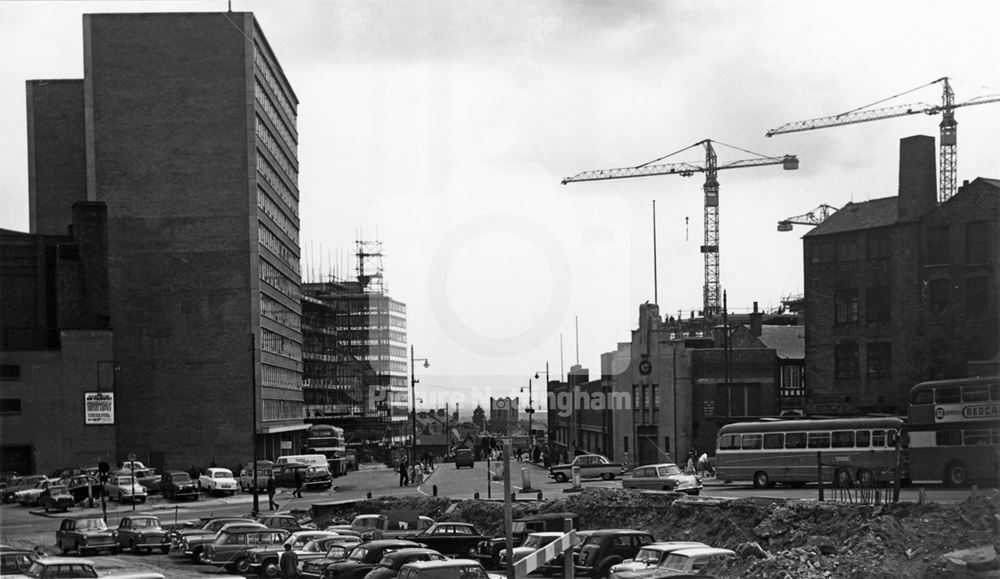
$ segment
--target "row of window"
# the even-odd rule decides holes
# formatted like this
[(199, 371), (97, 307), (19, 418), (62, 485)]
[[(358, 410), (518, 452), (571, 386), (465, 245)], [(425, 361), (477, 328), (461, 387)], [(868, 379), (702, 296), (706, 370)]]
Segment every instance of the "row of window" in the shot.
[(255, 133), (258, 139), (272, 155), (278, 165), (285, 173), (296, 187), (297, 186), (298, 176), (297, 167), (279, 146), (277, 141), (266, 125), (259, 116), (255, 116)]
[(726, 434), (719, 437), (719, 450), (759, 450), (849, 448), (882, 448), (895, 446), (895, 430), (876, 429), (876, 430), (854, 430), (832, 431)]
[[(834, 322), (839, 325), (860, 323), (860, 304), (858, 288), (841, 288), (834, 291)], [(882, 323), (889, 322), (891, 318), (890, 296), (891, 294), (888, 286), (872, 286), (865, 289), (865, 306), (866, 322), (871, 323)]]
[(1000, 445), (1000, 429), (969, 429), (965, 430), (957, 429), (942, 430), (935, 433), (935, 442), (937, 446), (963, 446), (986, 445)]
[(260, 108), (271, 121), (284, 141), (286, 145), (293, 154), (297, 156), (297, 143), (296, 138), (288, 128), (284, 120), (278, 113), (270, 97), (260, 82), (255, 80), (255, 98)]
[(299, 244), (299, 233), (298, 226), (285, 215), (263, 187), (259, 183), (257, 188), (258, 204), (258, 208), (266, 215), (295, 243)]
[[(858, 243), (855, 238), (813, 242), (808, 248), (810, 261), (814, 263), (828, 263), (842, 261), (852, 261), (858, 258)], [(865, 254), (868, 259), (884, 259), (892, 256), (892, 247), (891, 238), (888, 232), (872, 232), (865, 235)]]
[[(964, 263), (968, 265), (986, 264), (989, 257), (988, 251), (989, 223), (985, 221), (972, 221), (964, 224)], [(938, 225), (927, 228), (926, 247), (926, 264), (931, 265), (949, 264), (952, 260), (951, 249), (951, 233), (949, 225)]]
[(1000, 384), (969, 384), (965, 385), (943, 386), (913, 391), (910, 404), (915, 405), (973, 403), (995, 401), (1000, 401)]
[(257, 171), (267, 184), (277, 193), (284, 204), (295, 217), (299, 216), (297, 193), (293, 193), (260, 151), (256, 151), (256, 155)]
[(297, 115), (284, 91), (282, 86), (278, 83), (270, 63), (263, 53), (263, 49), (255, 41), (254, 46), (254, 62), (265, 82), (276, 96), (279, 105), (286, 113), (293, 124), (297, 122)]
[(302, 361), (301, 343), (266, 329), (262, 329), (262, 351), (274, 354), (297, 361)]
[(301, 327), (301, 317), (299, 313), (261, 292), (260, 299), (261, 314), (265, 317), (295, 331), (300, 331)]
[(296, 390), (302, 390), (302, 373), (290, 369), (274, 366), (267, 364), (262, 364), (261, 369), (262, 374), (261, 377), (263, 387)]
[[(933, 313), (938, 313), (946, 309), (954, 301), (953, 290), (959, 291), (958, 285), (952, 280), (947, 278), (926, 280), (922, 296), (927, 300), (927, 309)], [(972, 276), (965, 278), (965, 313), (969, 315), (981, 315), (988, 312), (988, 278), (984, 276)]]
[(259, 273), (260, 280), (266, 283), (293, 301), (298, 302), (301, 298), (301, 290), (298, 282), (289, 277), (262, 256), (259, 259), (260, 268)]
[(258, 226), (259, 244), (290, 267), (292, 271), (299, 275), (300, 272), (300, 263), (299, 258), (295, 251), (284, 243), (269, 229), (262, 223), (258, 222)]
[[(835, 379), (857, 379), (860, 375), (859, 346), (856, 342), (846, 341), (835, 345), (834, 366)], [(891, 342), (871, 342), (866, 345), (866, 373), (869, 378), (891, 378)]]

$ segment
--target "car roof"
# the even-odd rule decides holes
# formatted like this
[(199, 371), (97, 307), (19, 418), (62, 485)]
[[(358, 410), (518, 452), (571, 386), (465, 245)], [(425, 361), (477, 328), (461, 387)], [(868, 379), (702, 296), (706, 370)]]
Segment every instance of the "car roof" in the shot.
[(641, 468), (655, 468), (673, 466), (680, 468), (676, 463), (666, 462), (668, 463), (660, 463), (641, 465), (635, 467), (636, 469)]
[(545, 520), (569, 518), (576, 518), (578, 514), (570, 512), (559, 512), (557, 513), (549, 513), (533, 515), (516, 519), (514, 521), (528, 521)]
[(423, 547), (409, 547), (404, 549), (395, 550), (385, 554), (384, 557), (395, 558), (402, 558), (413, 555), (422, 554), (439, 554), (437, 550)]
[(93, 566), (95, 564), (92, 560), (73, 557), (46, 556), (36, 559), (36, 562), (47, 566), (50, 565), (60, 565), (81, 564)]
[(677, 555), (690, 557), (707, 555), (726, 554), (735, 556), (735, 552), (728, 549), (704, 546), (706, 547), (694, 547), (678, 550), (673, 552), (672, 555)]
[(644, 550), (653, 550), (674, 552), (681, 549), (700, 547), (707, 547), (709, 546), (701, 542), (689, 541), (670, 541), (668, 542), (659, 542), (646, 545), (641, 548)]
[(419, 547), (421, 544), (412, 541), (401, 539), (381, 539), (370, 541), (357, 545), (360, 547), (367, 548), (390, 546), (397, 545), (409, 547)]
[(632, 529), (600, 529), (602, 530), (597, 530), (592, 533), (591, 536), (605, 536), (609, 535), (630, 534), (635, 534), (650, 535), (650, 533), (643, 531)]
[(410, 567), (419, 569), (436, 568), (443, 568), (457, 566), (469, 566), (467, 565), (481, 566), (480, 562), (469, 559), (445, 559), (447, 560), (427, 561), (420, 561), (408, 563), (403, 567)]
[(550, 536), (557, 537), (564, 535), (566, 533), (559, 531), (545, 531), (543, 532), (535, 532), (529, 533), (529, 536), (542, 536), (546, 537)]

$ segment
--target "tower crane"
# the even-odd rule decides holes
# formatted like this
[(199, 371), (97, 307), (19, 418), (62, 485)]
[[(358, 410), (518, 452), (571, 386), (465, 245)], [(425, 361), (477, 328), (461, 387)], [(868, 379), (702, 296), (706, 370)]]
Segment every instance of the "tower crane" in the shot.
[[(719, 184), (716, 172), (723, 170), (781, 164), (786, 171), (798, 169), (798, 158), (793, 155), (769, 157), (732, 147), (758, 156), (754, 158), (719, 164), (712, 140), (706, 139), (673, 153), (633, 167), (586, 171), (562, 180), (562, 184), (578, 182), (629, 178), (662, 175), (677, 175), (688, 177), (696, 173), (705, 173), (704, 194), (704, 243), (701, 247), (704, 259), (703, 314), (707, 321), (714, 320), (720, 314), (719, 251)], [(705, 151), (705, 164), (687, 163), (659, 163), (664, 159), (702, 145)]]
[(780, 232), (791, 231), (794, 225), (818, 225), (824, 221), (837, 210), (834, 206), (823, 204), (815, 209), (804, 214), (787, 218), (778, 222), (777, 229)]
[[(929, 83), (875, 103), (837, 115), (784, 124), (767, 132), (766, 136), (770, 137), (776, 135), (850, 124), (854, 124), (921, 113), (929, 115), (941, 114), (939, 149), (939, 185), (938, 202), (944, 202), (956, 192), (957, 148), (957, 122), (954, 115), (954, 110), (960, 107), (984, 104), (1000, 101), (1000, 94), (986, 95), (974, 98), (957, 104), (948, 77), (943, 77)], [(940, 106), (923, 103), (909, 104), (878, 108), (869, 107), (920, 89), (941, 82), (943, 90)]]

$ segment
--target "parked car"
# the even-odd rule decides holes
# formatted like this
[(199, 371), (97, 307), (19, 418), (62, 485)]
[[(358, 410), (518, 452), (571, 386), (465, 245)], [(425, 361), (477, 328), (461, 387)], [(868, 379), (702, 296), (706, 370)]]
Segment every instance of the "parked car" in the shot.
[(708, 547), (704, 543), (689, 541), (672, 541), (653, 543), (644, 547), (632, 558), (611, 567), (610, 579), (645, 579), (657, 567), (664, 563), (671, 553), (678, 550), (693, 547)]
[(469, 523), (453, 522), (440, 522), (433, 524), (425, 530), (415, 535), (411, 539), (445, 555), (456, 557), (474, 557), (479, 542), (488, 538), (476, 530), (475, 526)]
[(380, 562), (385, 555), (389, 552), (405, 548), (421, 547), (418, 543), (405, 540), (390, 539), (371, 541), (359, 545), (352, 550), (346, 559), (324, 565), (323, 560), (313, 561), (303, 566), (302, 573), (303, 577), (311, 577), (315, 579), (361, 579)]
[(113, 532), (100, 516), (89, 516), (87, 517), (67, 518), (62, 520), (60, 527), (56, 534), (56, 546), (64, 555), (74, 551), (80, 555), (84, 555), (88, 552), (96, 553), (104, 550), (109, 551), (113, 554), (117, 553), (118, 544)]
[(119, 549), (128, 549), (134, 554), (139, 554), (143, 552), (151, 552), (156, 548), (165, 554), (169, 552), (171, 543), (167, 531), (163, 529), (159, 520), (155, 515), (142, 515), (127, 515), (122, 517), (115, 532)]
[(0, 547), (0, 576), (4, 577), (22, 575), (29, 569), (32, 563), (37, 557), (36, 553), (32, 550), (9, 547)]
[(61, 557), (39, 557), (34, 560), (24, 575), (33, 579), (66, 578), (94, 578), (98, 577), (92, 561), (85, 559)]
[[(543, 573), (556, 575), (564, 573), (565, 561), (565, 553), (559, 553), (555, 559), (540, 566), (538, 570)], [(579, 551), (581, 545), (586, 542), (590, 535), (594, 533), (594, 530), (583, 530), (575, 532), (575, 540), (570, 557), (571, 562), (575, 561), (577, 552)]]
[(396, 579), (490, 579), (486, 571), (479, 562), (468, 559), (447, 559), (443, 561), (425, 561), (409, 563), (401, 567)]
[(675, 551), (669, 555), (662, 565), (656, 568), (662, 572), (649, 579), (658, 579), (662, 577), (669, 577), (678, 575), (699, 574), (711, 568), (721, 567), (730, 559), (735, 557), (734, 551), (727, 549), (708, 547), (695, 547)]
[(277, 487), (297, 488), (301, 485), (304, 490), (327, 490), (332, 488), (332, 476), (328, 467), (294, 463), (289, 464), (276, 465), (271, 472)]
[(306, 578), (316, 579), (322, 576), (325, 570), (329, 565), (346, 560), (354, 548), (335, 544), (328, 547), (327, 551), (322, 557), (310, 556), (304, 560), (300, 561), (301, 577)]
[[(256, 486), (258, 491), (266, 491), (268, 482), (273, 475), (274, 462), (267, 460), (257, 461)], [(244, 491), (249, 492), (254, 489), (254, 463), (251, 463), (241, 470), (238, 481), (240, 489)]]
[(466, 466), (470, 468), (474, 468), (475, 462), (475, 455), (472, 449), (462, 448), (455, 451), (455, 463), (456, 469)]
[(31, 475), (18, 478), (10, 482), (7, 487), (0, 489), (0, 502), (7, 503), (13, 502), (17, 499), (14, 498), (15, 493), (25, 490), (36, 488), (43, 481), (49, 480), (47, 476), (43, 475)]
[[(513, 546), (520, 546), (531, 532), (556, 531), (564, 531), (565, 519), (570, 518), (572, 528), (578, 527), (578, 518), (575, 513), (567, 512), (534, 515), (513, 520), (512, 531)], [(506, 548), (505, 536), (498, 537), (481, 541), (477, 546), (474, 557), (482, 563), (488, 569), (499, 569), (499, 552)]]
[(205, 546), (201, 559), (202, 563), (223, 567), (230, 572), (245, 574), (252, 572), (249, 552), (251, 548), (281, 545), (288, 537), (290, 533), (282, 529), (258, 528), (254, 529), (240, 528), (222, 530), (214, 541)]
[[(311, 524), (302, 524), (297, 517), (290, 515), (261, 515), (253, 519), (269, 528), (285, 529), (291, 533), (298, 531), (313, 531), (317, 530), (315, 526)], [(331, 529), (327, 529), (329, 532)]]
[(18, 479), (20, 475), (15, 471), (0, 471), (0, 489), (6, 488), (10, 484)]
[(315, 539), (311, 540), (297, 553), (299, 558), (300, 566), (309, 561), (331, 557), (331, 553), (336, 554), (340, 551), (334, 551), (334, 546), (342, 550), (342, 558), (346, 558), (347, 554), (356, 546), (364, 542), (359, 538), (354, 536), (336, 535), (338, 536)]
[(600, 478), (604, 480), (611, 480), (625, 471), (621, 463), (614, 462), (601, 454), (585, 454), (574, 457), (572, 463), (555, 465), (549, 467), (549, 476), (557, 482), (566, 482), (571, 479), (574, 466), (579, 468), (581, 478)]
[(627, 489), (652, 490), (657, 490), (681, 492), (691, 495), (699, 495), (703, 487), (701, 478), (693, 474), (687, 474), (674, 463), (662, 463), (637, 467), (627, 476), (623, 477), (622, 486)]
[(149, 493), (160, 492), (164, 498), (173, 499), (186, 499), (197, 500), (200, 493), (197, 485), (187, 472), (181, 471), (169, 471), (161, 474), (157, 480), (150, 484), (147, 488)]
[(394, 579), (403, 565), (413, 562), (420, 561), (438, 561), (447, 559), (444, 555), (433, 549), (425, 548), (407, 548), (387, 553), (375, 567), (366, 574), (363, 579)]
[(38, 500), (39, 504), (44, 508), (45, 512), (56, 510), (67, 511), (76, 504), (73, 496), (70, 492), (68, 486), (64, 484), (53, 484), (44, 490)]
[(100, 499), (103, 492), (103, 485), (99, 482), (97, 478), (88, 474), (82, 474), (62, 479), (67, 486), (70, 494), (72, 494), (75, 504), (90, 498), (96, 499)]
[(201, 490), (210, 494), (227, 494), (232, 495), (236, 493), (238, 485), (230, 469), (213, 467), (207, 469), (205, 473), (198, 478), (198, 484)]
[(87, 474), (87, 470), (82, 467), (63, 467), (53, 470), (49, 475), (49, 479), (58, 479)]
[(575, 569), (578, 574), (583, 574), (598, 578), (608, 577), (611, 567), (624, 561), (635, 557), (640, 549), (655, 542), (653, 536), (647, 532), (627, 529), (608, 529), (595, 531), (581, 546), (576, 556)]
[(435, 521), (414, 511), (389, 511), (383, 514), (366, 514), (356, 516), (349, 525), (333, 525), (326, 529), (335, 531), (346, 530), (356, 532), (365, 540), (392, 539), (411, 539), (432, 526)]
[(51, 486), (58, 484), (58, 480), (54, 479), (46, 479), (39, 482), (32, 488), (20, 490), (14, 493), (14, 499), (20, 504), (26, 506), (39, 506), (41, 497), (45, 490)]
[[(137, 482), (146, 488), (148, 493), (152, 494), (154, 492), (149, 488), (151, 483), (157, 483), (161, 480), (161, 475), (160, 471), (154, 468), (144, 468), (140, 469), (136, 469), (133, 474), (136, 478)], [(118, 474), (129, 474), (127, 471), (125, 472), (121, 472)], [(160, 491), (158, 488), (156, 492)]]
[(129, 475), (112, 475), (109, 481), (105, 483), (104, 488), (110, 500), (117, 500), (121, 502), (144, 503), (147, 497), (147, 492), (145, 488)]
[(280, 577), (279, 558), (285, 549), (285, 545), (290, 545), (297, 556), (301, 555), (306, 545), (316, 539), (338, 536), (334, 531), (303, 530), (294, 532), (281, 544), (256, 547), (249, 549), (250, 566), (252, 571), (264, 577)]
[(117, 464), (118, 471), (125, 471), (130, 472), (136, 470), (145, 469), (146, 467), (142, 462), (136, 461), (124, 461)]
[(181, 531), (179, 535), (175, 533), (172, 538), (171, 555), (187, 557), (201, 563), (206, 546), (214, 542), (223, 531), (233, 529), (263, 529), (268, 527), (262, 524), (245, 518), (228, 517), (209, 520), (201, 529)]
[[(514, 563), (554, 541), (566, 533), (559, 531), (548, 531), (529, 534), (525, 540), (520, 546), (512, 548), (513, 560)], [(506, 569), (509, 564), (507, 557), (507, 549), (502, 549), (499, 554), (499, 568)]]

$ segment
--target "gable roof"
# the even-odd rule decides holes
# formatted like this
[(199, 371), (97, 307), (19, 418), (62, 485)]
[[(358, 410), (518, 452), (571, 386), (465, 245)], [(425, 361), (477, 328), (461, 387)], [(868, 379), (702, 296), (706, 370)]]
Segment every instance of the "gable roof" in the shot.
[(807, 233), (803, 237), (833, 234), (842, 232), (871, 229), (888, 226), (896, 223), (898, 216), (898, 197), (886, 197), (859, 203), (850, 202)]
[(789, 326), (775, 326), (763, 325), (761, 329), (760, 340), (768, 347), (774, 349), (779, 359), (794, 360), (804, 360), (804, 349), (805, 327), (801, 325)]

